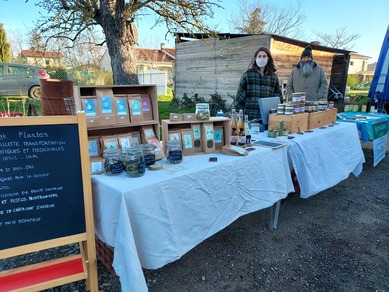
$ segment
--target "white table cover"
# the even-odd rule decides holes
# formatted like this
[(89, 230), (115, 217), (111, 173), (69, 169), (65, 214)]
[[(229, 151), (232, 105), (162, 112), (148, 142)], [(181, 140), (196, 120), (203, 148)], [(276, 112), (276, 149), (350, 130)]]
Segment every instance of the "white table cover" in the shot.
[[(92, 175), (96, 235), (103, 241), (114, 248), (114, 259), (113, 266), (120, 279), (123, 291), (148, 291), (141, 266), (148, 269), (156, 269), (176, 260), (201, 242), (227, 226), (241, 216), (271, 206), (294, 190), (290, 174), (286, 147), (275, 150), (269, 148), (255, 147), (257, 149), (244, 156), (231, 156), (220, 153), (186, 156), (181, 164), (173, 165), (164, 160), (157, 162), (164, 165), (164, 170), (154, 171), (147, 170), (145, 176), (138, 178), (129, 178), (123, 173), (118, 176)], [(217, 156), (218, 162), (208, 162), (209, 156)]]
[(337, 184), (348, 177), (352, 172), (356, 177), (361, 173), (365, 158), (362, 149), (356, 124), (346, 123), (339, 123), (332, 127), (328, 126), (324, 128), (317, 128), (310, 132), (306, 132), (302, 135), (298, 134), (292, 134), (295, 138), (291, 140), (278, 140), (267, 137), (267, 131), (253, 136), (253, 139), (262, 140), (271, 140), (286, 143), (288, 147), (288, 154), (292, 165), (295, 171), (301, 189), (300, 194), (300, 198), (307, 198), (331, 187)]

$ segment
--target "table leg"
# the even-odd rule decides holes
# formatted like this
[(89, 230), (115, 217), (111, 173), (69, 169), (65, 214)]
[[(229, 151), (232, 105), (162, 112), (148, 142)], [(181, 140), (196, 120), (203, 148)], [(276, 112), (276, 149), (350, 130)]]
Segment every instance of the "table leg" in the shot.
[(281, 200), (278, 200), (277, 202), (273, 204), (270, 208), (269, 228), (273, 230), (277, 229), (278, 225), (278, 220), (280, 208)]

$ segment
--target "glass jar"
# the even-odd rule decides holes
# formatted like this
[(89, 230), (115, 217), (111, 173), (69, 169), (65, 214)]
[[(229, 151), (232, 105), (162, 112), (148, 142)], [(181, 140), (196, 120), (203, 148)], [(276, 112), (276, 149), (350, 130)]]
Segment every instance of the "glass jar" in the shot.
[(149, 166), (155, 164), (156, 159), (155, 150), (156, 146), (153, 144), (141, 144), (142, 150), (143, 150), (143, 154), (146, 166), (148, 167)]
[(197, 121), (198, 120), (209, 120), (210, 118), (210, 113), (209, 104), (207, 103), (197, 103), (196, 105), (196, 109), (195, 113)]
[(103, 151), (104, 163), (104, 173), (107, 175), (119, 175), (123, 170), (123, 165), (122, 161), (120, 157), (122, 152), (118, 149), (107, 149)]
[(176, 140), (166, 141), (166, 157), (169, 162), (173, 164), (177, 164), (182, 162), (183, 158), (182, 149), (182, 145), (181, 141)]
[(127, 150), (127, 156), (125, 168), (126, 174), (130, 177), (140, 177), (144, 175), (145, 173), (145, 166), (146, 168), (145, 160), (143, 154), (142, 148), (138, 147), (132, 147)]

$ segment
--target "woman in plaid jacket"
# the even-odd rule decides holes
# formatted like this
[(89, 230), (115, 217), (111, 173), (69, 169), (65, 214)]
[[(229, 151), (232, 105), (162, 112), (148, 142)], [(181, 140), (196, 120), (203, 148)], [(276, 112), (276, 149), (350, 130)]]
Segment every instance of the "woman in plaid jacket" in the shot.
[(235, 108), (238, 110), (243, 109), (245, 115), (248, 115), (249, 120), (258, 119), (261, 117), (258, 103), (258, 98), (277, 96), (280, 96), (280, 103), (282, 103), (282, 93), (278, 77), (275, 73), (276, 71), (272, 55), (268, 49), (264, 47), (260, 47), (254, 55), (249, 66), (249, 68), (242, 76), (239, 84), (235, 104)]

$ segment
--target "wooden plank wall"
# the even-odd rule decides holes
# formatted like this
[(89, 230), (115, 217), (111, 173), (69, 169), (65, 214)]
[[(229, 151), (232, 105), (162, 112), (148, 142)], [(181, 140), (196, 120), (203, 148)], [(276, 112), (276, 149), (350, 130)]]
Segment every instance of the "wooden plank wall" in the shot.
[[(190, 41), (176, 44), (175, 83), (175, 94), (178, 98), (182, 98), (186, 92), (188, 97), (192, 97), (196, 92), (199, 96), (209, 99), (211, 94), (218, 93), (229, 103), (233, 100), (228, 96), (235, 96), (240, 79), (242, 75), (247, 69), (254, 54), (258, 48), (262, 46), (270, 48), (274, 59), (281, 85), (285, 86), (291, 70), (300, 60), (301, 52), (305, 48), (291, 44), (274, 40), (270, 35), (255, 35), (236, 38), (220, 40), (216, 39), (209, 39), (205, 42), (200, 40)], [(331, 73), (333, 54), (328, 52), (313, 50), (314, 60), (324, 68), (329, 81)]]

